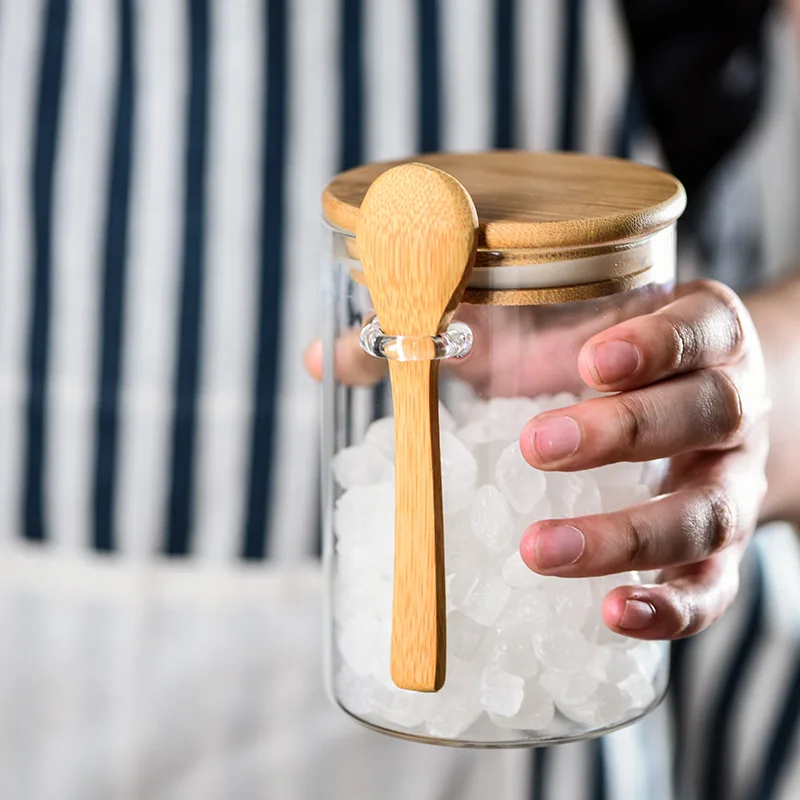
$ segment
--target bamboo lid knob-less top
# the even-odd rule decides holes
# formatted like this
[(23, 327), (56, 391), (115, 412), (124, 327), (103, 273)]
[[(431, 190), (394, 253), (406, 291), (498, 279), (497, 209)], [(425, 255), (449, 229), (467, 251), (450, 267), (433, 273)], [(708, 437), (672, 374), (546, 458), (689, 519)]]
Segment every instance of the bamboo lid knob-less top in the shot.
[(410, 161), (425, 163), (449, 173), (461, 182), (473, 199), (479, 218), (479, 250), (576, 250), (633, 241), (673, 224), (685, 208), (685, 192), (679, 181), (669, 174), (641, 164), (616, 159), (579, 154), (497, 151), (477, 154), (436, 154), (419, 156), (403, 161), (363, 165), (338, 175), (326, 188), (323, 195), (323, 212), (329, 223), (348, 233), (354, 232), (360, 204), (373, 179), (390, 167)]

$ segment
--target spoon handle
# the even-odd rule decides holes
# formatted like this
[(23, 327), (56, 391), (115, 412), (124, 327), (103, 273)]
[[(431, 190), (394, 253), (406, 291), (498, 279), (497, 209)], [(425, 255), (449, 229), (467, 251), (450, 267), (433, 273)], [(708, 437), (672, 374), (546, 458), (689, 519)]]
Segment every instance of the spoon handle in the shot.
[(395, 417), (395, 549), (391, 663), (391, 678), (399, 688), (424, 692), (437, 692), (444, 683), (446, 653), (444, 543), (438, 405), (438, 379), (439, 365), (437, 361), (389, 362)]

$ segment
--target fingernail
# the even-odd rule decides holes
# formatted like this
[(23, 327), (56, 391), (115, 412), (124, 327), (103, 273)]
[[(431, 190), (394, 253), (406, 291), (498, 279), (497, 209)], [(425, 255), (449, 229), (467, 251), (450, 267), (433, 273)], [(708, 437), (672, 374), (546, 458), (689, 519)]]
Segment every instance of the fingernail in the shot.
[(605, 384), (612, 384), (633, 375), (639, 367), (640, 359), (638, 349), (633, 345), (624, 341), (611, 341), (595, 346), (593, 355), (595, 371), (601, 382)]
[(571, 526), (561, 525), (542, 530), (538, 533), (534, 545), (534, 553), (536, 564), (540, 569), (552, 569), (567, 566), (576, 562), (584, 552), (585, 546), (584, 536), (579, 530)]
[(546, 418), (537, 424), (531, 436), (531, 443), (532, 447), (544, 461), (556, 461), (572, 455), (579, 447), (581, 439), (581, 430), (577, 423), (570, 417), (563, 416)]
[(641, 630), (650, 626), (655, 618), (655, 609), (651, 604), (640, 600), (627, 600), (624, 607), (619, 623), (619, 627), (630, 630)]

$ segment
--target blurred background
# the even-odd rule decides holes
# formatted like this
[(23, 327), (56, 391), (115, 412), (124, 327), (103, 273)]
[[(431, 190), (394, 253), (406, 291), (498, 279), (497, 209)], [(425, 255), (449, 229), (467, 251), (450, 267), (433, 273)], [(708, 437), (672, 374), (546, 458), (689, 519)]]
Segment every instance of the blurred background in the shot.
[[(0, 796), (13, 800), (203, 799), (453, 798), (706, 797), (789, 797), (798, 784), (794, 718), (778, 729), (757, 708), (795, 708), (796, 630), (769, 622), (770, 639), (754, 634), (775, 590), (790, 598), (800, 562), (784, 531), (774, 529), (762, 595), (749, 593), (713, 632), (681, 657), (684, 696), (640, 725), (598, 742), (530, 753), (461, 753), (391, 741), (363, 731), (328, 705), (322, 688), (319, 540), (318, 387), (302, 368), (303, 351), (319, 332), (320, 193), (333, 174), (358, 164), (436, 150), (469, 151), (502, 148), (585, 151), (646, 161), (674, 171), (687, 187), (690, 205), (681, 230), (681, 276), (708, 275), (743, 290), (776, 278), (800, 257), (800, 72), (789, 5), (763, 0), (89, 0), (0, 0)], [(714, 654), (748, 647), (760, 668), (728, 668), (725, 693), (716, 691)], [(753, 748), (771, 757), (765, 779)]]

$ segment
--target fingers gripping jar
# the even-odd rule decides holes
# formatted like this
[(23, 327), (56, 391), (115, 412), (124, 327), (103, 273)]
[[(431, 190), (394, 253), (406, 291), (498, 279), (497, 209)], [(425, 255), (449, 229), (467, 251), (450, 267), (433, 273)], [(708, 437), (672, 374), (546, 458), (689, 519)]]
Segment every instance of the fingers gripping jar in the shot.
[[(478, 218), (477, 250), (465, 290), (451, 322), (423, 347), (399, 330), (385, 335), (373, 308), (355, 234), (361, 202), (373, 181), (395, 164), (366, 165), (342, 174), (330, 183), (322, 198), (329, 242), (324, 265), (324, 379), (323, 490), (326, 568), (328, 575), (329, 690), (338, 705), (356, 719), (382, 732), (431, 743), (488, 747), (548, 744), (602, 734), (640, 718), (661, 701), (668, 681), (667, 643), (631, 639), (610, 631), (600, 618), (603, 600), (612, 588), (653, 580), (634, 572), (593, 578), (544, 577), (528, 569), (518, 552), (522, 533), (537, 521), (610, 513), (645, 502), (657, 494), (666, 466), (663, 462), (618, 463), (577, 472), (536, 470), (523, 458), (519, 439), (532, 417), (597, 396), (581, 378), (578, 355), (589, 338), (617, 323), (658, 309), (670, 301), (675, 271), (675, 224), (685, 205), (684, 190), (674, 177), (640, 164), (574, 154), (501, 152), (470, 155), (435, 155), (415, 158), (456, 178), (471, 196)], [(439, 441), (444, 554), (445, 680), (439, 691), (409, 691), (394, 684), (391, 667), (395, 538), (395, 439), (388, 361), (432, 357), (439, 360)]]

